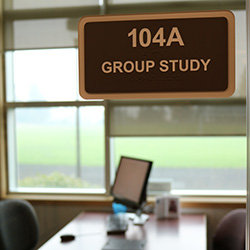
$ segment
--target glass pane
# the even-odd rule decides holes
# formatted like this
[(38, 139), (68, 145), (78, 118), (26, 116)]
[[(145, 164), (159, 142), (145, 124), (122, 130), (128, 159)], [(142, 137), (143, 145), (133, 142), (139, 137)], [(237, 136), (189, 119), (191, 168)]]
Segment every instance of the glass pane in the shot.
[(234, 95), (233, 93), (233, 97), (246, 97), (246, 61), (247, 55), (246, 50), (247, 52), (246, 41), (247, 41), (246, 36), (246, 11), (242, 10), (238, 11), (233, 11), (233, 12), (235, 16), (235, 40), (236, 56), (235, 60), (236, 80), (236, 89)]
[[(90, 192), (90, 190), (103, 190), (104, 186), (104, 142), (103, 107), (91, 107), (83, 108), (80, 113), (81, 126), (80, 133), (82, 134), (81, 138), (78, 137), (77, 116), (77, 108), (73, 107), (56, 107), (54, 108), (16, 108), (12, 120), (10, 114), (8, 118), (9, 124), (13, 123), (14, 119), (16, 120), (15, 138), (12, 136), (14, 132), (9, 125), (8, 136), (8, 144), (12, 145), (12, 149), (16, 147), (16, 162), (12, 160), (9, 165), (9, 180), (11, 192), (21, 188), (42, 188), (44, 192), (47, 189), (77, 189), (83, 192)], [(9, 150), (9, 159), (15, 158), (13, 150)], [(98, 115), (98, 118), (91, 118), (92, 114)], [(79, 151), (79, 145), (83, 145)], [(79, 161), (81, 158), (81, 166)]]
[[(121, 4), (136, 3), (152, 3), (167, 2), (172, 2), (169, 0), (156, 0), (158, 1), (150, 0), (109, 0), (109, 3), (112, 4)], [(179, 1), (184, 1), (182, 0), (176, 0)], [(189, 0), (184, 0), (187, 1)]]
[(142, 136), (181, 135), (246, 135), (246, 107), (244, 102), (232, 104), (226, 103), (216, 104), (211, 102), (211, 105), (203, 104), (190, 104), (186, 103), (182, 104), (177, 102), (171, 105), (162, 105), (122, 106), (115, 106), (111, 108), (110, 134), (113, 136)]
[(80, 149), (81, 175), (82, 179), (88, 183), (90, 183), (95, 187), (100, 188), (104, 188), (105, 184), (105, 153), (104, 116), (104, 107), (96, 106), (98, 107), (91, 107), (87, 106), (80, 108), (80, 134), (79, 138), (80, 142)]
[(5, 36), (5, 49), (9, 50), (18, 49), (25, 49), (54, 48), (73, 47), (77, 47), (78, 43), (78, 33), (77, 31), (79, 18), (52, 18), (50, 19), (42, 19), (16, 20), (11, 23), (6, 23)]
[(77, 60), (77, 49), (52, 49), (50, 50), (30, 50), (10, 52), (6, 52), (6, 62), (7, 94), (7, 100), (10, 101), (28, 102), (35, 101), (74, 101), (77, 97), (78, 88), (77, 67), (78, 67)]
[[(79, 181), (76, 175), (76, 161), (77, 157), (76, 152), (76, 108), (69, 108), (60, 107), (56, 108), (18, 108), (15, 110), (16, 120), (16, 136), (17, 158), (17, 177), (18, 183), (15, 184), (19, 187), (66, 187), (72, 180), (72, 186), (75, 180), (76, 186)], [(68, 175), (70, 179), (66, 179)]]
[(99, 0), (69, 0), (71, 1), (67, 0), (5, 0), (4, 3), (4, 8), (5, 10), (14, 9), (31, 9), (44, 8), (63, 7), (81, 6), (98, 5)]
[(135, 157), (154, 161), (150, 179), (169, 179), (172, 183), (172, 189), (177, 190), (246, 190), (246, 137), (242, 136), (232, 137), (201, 137), (145, 137), (113, 138), (114, 148), (114, 166), (117, 166), (121, 155)]

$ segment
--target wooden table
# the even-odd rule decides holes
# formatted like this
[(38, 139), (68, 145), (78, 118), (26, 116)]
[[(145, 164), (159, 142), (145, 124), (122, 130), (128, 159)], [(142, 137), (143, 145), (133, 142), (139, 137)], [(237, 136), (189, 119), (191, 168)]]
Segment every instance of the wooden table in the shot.
[[(144, 250), (206, 250), (207, 248), (206, 215), (200, 215), (182, 214), (179, 219), (171, 219), (157, 220), (154, 215), (150, 215), (150, 218), (144, 226), (136, 226), (131, 223), (125, 235), (115, 236), (108, 236), (105, 231), (105, 221), (108, 214), (106, 213), (81, 213), (40, 248), (38, 250), (59, 250), (63, 249), (72, 250), (101, 250), (109, 237), (117, 237), (129, 239), (146, 240), (146, 244)], [(63, 234), (72, 234), (76, 235), (75, 240), (66, 243), (62, 243), (60, 237)]]

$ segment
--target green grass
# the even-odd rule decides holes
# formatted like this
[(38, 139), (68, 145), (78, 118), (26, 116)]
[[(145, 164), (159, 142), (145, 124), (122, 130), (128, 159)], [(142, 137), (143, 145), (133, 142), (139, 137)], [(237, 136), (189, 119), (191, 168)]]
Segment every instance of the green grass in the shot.
[[(76, 135), (76, 131), (71, 127), (62, 126), (52, 127), (41, 126), (31, 127), (19, 127), (17, 131), (17, 142), (18, 160), (19, 164), (49, 165), (58, 165), (69, 166), (76, 165), (77, 152)], [(103, 134), (99, 129), (93, 128), (81, 133), (80, 141), (81, 159), (83, 164), (94, 166), (104, 166), (104, 141)]]
[[(194, 167), (198, 168), (202, 167), (217, 168), (246, 168), (246, 137), (242, 136), (220, 137), (185, 137), (152, 137), (144, 138), (140, 137), (128, 138), (124, 137), (116, 138), (114, 142), (115, 148), (116, 163), (118, 163), (120, 155), (134, 156), (154, 161), (154, 167)], [(18, 160), (19, 164), (39, 165), (56, 166), (54, 165), (72, 166), (76, 166), (76, 131), (71, 127), (64, 126), (50, 127), (43, 126), (29, 127), (25, 126), (21, 127), (19, 125), (17, 132), (17, 142)], [(84, 165), (89, 166), (104, 166), (104, 137), (103, 131), (99, 128), (94, 127), (90, 128), (82, 128), (80, 140), (81, 160)]]
[(224, 168), (246, 168), (246, 137), (241, 137), (178, 137), (138, 138), (134, 139), (122, 138), (118, 139), (115, 145), (117, 156), (116, 162), (118, 160), (120, 155), (126, 155), (148, 159), (154, 161), (154, 166), (163, 167), (195, 167)]

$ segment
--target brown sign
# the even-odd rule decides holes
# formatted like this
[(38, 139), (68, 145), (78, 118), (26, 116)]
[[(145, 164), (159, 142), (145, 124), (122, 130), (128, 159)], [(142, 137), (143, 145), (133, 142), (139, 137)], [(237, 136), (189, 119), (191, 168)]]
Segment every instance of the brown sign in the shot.
[(86, 99), (118, 99), (141, 98), (182, 98), (205, 97), (227, 97), (233, 94), (235, 87), (235, 51), (234, 16), (230, 11), (214, 11), (212, 12), (199, 12), (129, 15), (83, 17), (79, 23), (79, 71), (80, 95)]

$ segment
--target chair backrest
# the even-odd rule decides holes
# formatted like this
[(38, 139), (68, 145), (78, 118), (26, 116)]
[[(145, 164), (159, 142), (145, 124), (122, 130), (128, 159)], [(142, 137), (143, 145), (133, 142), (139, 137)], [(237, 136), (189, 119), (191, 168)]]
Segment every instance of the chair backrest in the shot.
[(245, 244), (246, 222), (246, 209), (234, 209), (225, 215), (218, 224), (213, 239), (213, 250), (245, 250)]
[(34, 249), (38, 241), (39, 237), (39, 233), (37, 217), (35, 212), (33, 208), (29, 202), (22, 200), (2, 200), (0, 203), (0, 250), (30, 250)]

